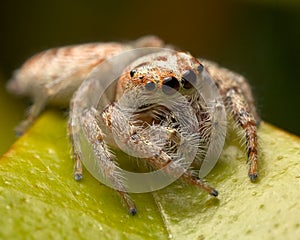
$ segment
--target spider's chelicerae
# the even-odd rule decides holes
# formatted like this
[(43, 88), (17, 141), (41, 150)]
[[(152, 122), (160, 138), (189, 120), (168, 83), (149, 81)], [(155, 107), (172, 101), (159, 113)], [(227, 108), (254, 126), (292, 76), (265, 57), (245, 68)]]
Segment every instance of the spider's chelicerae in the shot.
[[(165, 106), (157, 104), (144, 104), (137, 89), (142, 89), (147, 94), (155, 91), (159, 91), (170, 99), (176, 91), (185, 97), (197, 121), (197, 126), (193, 131), (199, 135), (201, 140), (199, 146), (202, 150), (206, 148), (209, 143), (211, 129), (215, 126), (203, 100), (194, 89), (197, 79), (197, 75), (207, 70), (217, 87), (227, 112), (227, 118), (241, 129), (246, 145), (249, 167), (248, 175), (252, 181), (256, 181), (258, 160), (257, 153), (257, 124), (259, 120), (250, 87), (244, 77), (207, 60), (194, 58), (190, 54), (182, 52), (166, 52), (162, 51), (147, 55), (138, 59), (125, 69), (118, 80), (114, 96), (109, 96), (114, 101), (101, 111), (95, 108), (89, 108), (82, 112), (80, 117), (85, 135), (92, 148), (101, 168), (101, 173), (115, 186), (128, 208), (130, 213), (134, 215), (136, 211), (135, 205), (128, 194), (113, 158), (99, 121), (103, 121), (108, 129), (115, 132), (121, 141), (132, 147), (134, 151), (152, 151), (153, 155), (146, 159), (148, 163), (156, 168), (162, 168), (173, 160), (172, 156), (180, 144), (180, 139), (183, 138), (184, 132), (178, 125), (178, 120)], [(22, 134), (38, 116), (46, 105), (55, 105), (61, 107), (70, 105), (70, 111), (72, 116), (73, 106), (78, 100), (73, 95), (93, 68), (109, 58), (130, 49), (145, 47), (165, 47), (164, 43), (158, 38), (153, 36), (147, 36), (125, 44), (117, 43), (103, 43), (87, 44), (51, 49), (33, 56), (15, 73), (14, 77), (8, 84), (8, 88), (12, 93), (31, 97), (34, 103), (29, 110), (27, 118), (15, 129), (18, 135)], [(217, 196), (218, 192), (200, 179), (193, 170), (187, 169), (181, 176), (181, 180), (196, 186), (212, 195)], [(74, 148), (75, 164), (74, 176), (76, 180), (81, 180), (82, 174), (81, 153)], [(159, 143), (158, 137), (146, 136), (153, 133), (153, 125), (164, 129), (160, 134), (165, 133), (167, 141), (163, 144)], [(138, 110), (134, 114), (134, 119), (128, 121), (122, 114), (138, 101)], [(116, 102), (128, 93), (132, 102), (123, 108)], [(73, 121), (69, 121), (68, 131), (71, 141), (74, 147), (74, 130)], [(193, 164), (199, 167), (203, 158), (202, 154), (198, 154)], [(188, 114), (184, 109), (180, 109), (182, 115)], [(170, 175), (176, 170), (168, 170)], [(118, 114), (117, 118), (112, 116)], [(91, 91), (87, 89), (83, 91)]]

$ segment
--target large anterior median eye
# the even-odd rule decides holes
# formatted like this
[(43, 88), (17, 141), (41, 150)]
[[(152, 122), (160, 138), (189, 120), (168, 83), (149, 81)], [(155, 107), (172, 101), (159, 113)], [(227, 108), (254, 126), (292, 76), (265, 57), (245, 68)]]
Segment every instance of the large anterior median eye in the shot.
[(169, 95), (174, 94), (177, 90), (178, 92), (179, 87), (179, 83), (177, 79), (178, 78), (172, 77), (165, 77), (163, 81), (162, 90), (165, 94)]
[(197, 77), (194, 71), (191, 70), (187, 70), (183, 72), (182, 77), (182, 82), (183, 86), (185, 89), (189, 89), (193, 88), (193, 85), (195, 85), (197, 80)]

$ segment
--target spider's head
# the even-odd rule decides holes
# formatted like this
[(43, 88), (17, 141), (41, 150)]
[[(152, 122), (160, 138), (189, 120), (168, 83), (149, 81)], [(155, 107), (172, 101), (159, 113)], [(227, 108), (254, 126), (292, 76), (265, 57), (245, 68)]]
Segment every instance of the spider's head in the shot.
[(119, 80), (117, 97), (119, 97), (123, 94), (137, 87), (142, 87), (145, 91), (145, 93), (150, 93), (156, 90), (160, 90), (166, 95), (172, 95), (177, 92), (184, 94), (191, 92), (198, 80), (198, 76), (203, 70), (203, 66), (197, 59), (186, 53), (166, 51), (167, 52), (160, 52), (144, 56), (132, 63), (124, 72)]

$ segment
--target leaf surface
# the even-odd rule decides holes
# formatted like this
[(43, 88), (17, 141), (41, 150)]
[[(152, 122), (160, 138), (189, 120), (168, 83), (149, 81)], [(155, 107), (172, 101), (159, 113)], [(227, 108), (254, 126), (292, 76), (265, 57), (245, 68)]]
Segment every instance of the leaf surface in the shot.
[(141, 194), (131, 194), (138, 208), (138, 214), (133, 217), (128, 215), (115, 191), (101, 184), (85, 171), (83, 182), (75, 182), (72, 176), (73, 162), (70, 156), (70, 146), (66, 132), (66, 118), (61, 112), (49, 110), (41, 116), (30, 130), (18, 140), (0, 160), (0, 239), (117, 239), (274, 239), (292, 239), (296, 236), (300, 236), (300, 167), (299, 163), (300, 153), (300, 139), (265, 123), (259, 127), (260, 152), (259, 181), (253, 184), (248, 180), (245, 154), (235, 141), (225, 148), (221, 158), (206, 180), (220, 192), (218, 199), (211, 197), (195, 188), (178, 181), (164, 189), (153, 193)]

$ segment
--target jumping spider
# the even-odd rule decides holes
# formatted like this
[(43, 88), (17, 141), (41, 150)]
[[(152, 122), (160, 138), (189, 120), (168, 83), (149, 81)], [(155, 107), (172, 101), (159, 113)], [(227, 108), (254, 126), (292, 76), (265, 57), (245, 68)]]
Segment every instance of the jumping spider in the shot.
[[(141, 88), (148, 93), (158, 90), (166, 96), (171, 97), (176, 91), (185, 96), (197, 119), (198, 123), (195, 133), (199, 134), (203, 145), (209, 144), (209, 135), (213, 126), (209, 114), (205, 109), (205, 104), (193, 89), (197, 79), (196, 75), (201, 74), (204, 70), (208, 72), (218, 89), (223, 101), (229, 119), (239, 126), (245, 140), (249, 166), (248, 175), (252, 182), (256, 180), (258, 159), (257, 152), (257, 124), (259, 120), (254, 104), (254, 100), (249, 86), (245, 78), (212, 62), (203, 59), (199, 60), (187, 53), (179, 52), (172, 53), (166, 52), (159, 52), (144, 56), (125, 69), (118, 82), (114, 96), (110, 96), (114, 101), (101, 112), (94, 108), (87, 109), (81, 113), (80, 117), (86, 137), (92, 148), (97, 159), (102, 167), (101, 171), (117, 188), (129, 211), (133, 216), (136, 212), (136, 207), (127, 192), (107, 144), (98, 119), (102, 119), (110, 130), (119, 133), (119, 138), (124, 139), (138, 151), (152, 151), (156, 153), (146, 161), (156, 168), (161, 168), (172, 161), (171, 150), (176, 152), (178, 145), (177, 139), (182, 137), (182, 133), (178, 129), (177, 119), (164, 106), (149, 104), (140, 104), (138, 110), (135, 114), (136, 119), (132, 122), (112, 117), (117, 111), (122, 116), (122, 109), (115, 104), (120, 98), (130, 91)], [(15, 73), (14, 77), (8, 84), (8, 89), (15, 94), (32, 97), (34, 103), (29, 110), (27, 118), (15, 129), (18, 135), (22, 134), (38, 116), (46, 105), (53, 105), (61, 107), (70, 105), (71, 115), (77, 97), (72, 97), (74, 93), (93, 68), (109, 58), (130, 49), (145, 47), (166, 47), (162, 41), (156, 37), (148, 36), (126, 44), (116, 43), (103, 43), (87, 44), (51, 49), (33, 56)], [(145, 125), (150, 126), (159, 126), (163, 128), (169, 139), (168, 146), (157, 146), (156, 139), (152, 144), (148, 132), (143, 132), (145, 136), (140, 132), (134, 131), (135, 128), (143, 130)], [(181, 175), (181, 179), (188, 183), (196, 186), (214, 196), (218, 195), (217, 191), (202, 181), (192, 170), (188, 169)], [(74, 176), (76, 180), (81, 180), (82, 173), (81, 153), (74, 148), (75, 165)], [(69, 121), (68, 133), (73, 146), (75, 134), (73, 122)], [(130, 100), (132, 104), (141, 100), (136, 95)], [(122, 123), (124, 128), (129, 127), (131, 132), (127, 132), (121, 127)], [(195, 162), (202, 161), (196, 158)]]

